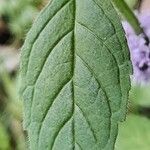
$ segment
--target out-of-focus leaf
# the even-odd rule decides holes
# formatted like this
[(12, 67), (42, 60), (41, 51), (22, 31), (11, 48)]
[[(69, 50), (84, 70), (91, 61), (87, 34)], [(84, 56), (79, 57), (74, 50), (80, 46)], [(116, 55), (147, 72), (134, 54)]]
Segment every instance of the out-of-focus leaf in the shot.
[(1, 2), (0, 3), (0, 17), (2, 17), (4, 21), (8, 24), (9, 31), (12, 33), (15, 38), (16, 41), (20, 41), (24, 40), (24, 38), (27, 32), (31, 26), (34, 19), (34, 18), (39, 10), (42, 6), (43, 0), (5, 0)]
[(130, 98), (132, 104), (132, 102), (138, 105), (140, 105), (146, 107), (150, 107), (150, 85), (146, 85), (144, 86), (133, 86), (131, 89), (130, 94)]
[(127, 117), (127, 121), (123, 124), (120, 124), (120, 128), (115, 150), (149, 150), (150, 148), (150, 120), (144, 117), (142, 117), (134, 115), (130, 115)]
[(3, 127), (2, 123), (0, 123), (0, 150), (9, 150), (10, 148), (10, 147), (9, 143), (10, 145), (9, 140), (9, 135), (8, 135), (6, 130), (4, 126)]
[(18, 16), (19, 17), (13, 18), (13, 22), (10, 22), (9, 25), (10, 28), (12, 33), (15, 35), (16, 35), (17, 40), (18, 39), (23, 39), (23, 41), (27, 32), (30, 28), (34, 19), (35, 16), (37, 15), (38, 11), (35, 7), (27, 6), (24, 8), (23, 9)]

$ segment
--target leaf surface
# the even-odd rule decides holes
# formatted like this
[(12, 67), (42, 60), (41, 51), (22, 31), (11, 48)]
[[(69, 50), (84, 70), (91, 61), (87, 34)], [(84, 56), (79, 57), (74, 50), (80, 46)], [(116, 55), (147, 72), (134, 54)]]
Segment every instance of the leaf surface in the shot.
[(122, 28), (117, 15), (110, 0), (105, 1), (103, 0), (52, 0), (40, 14), (29, 33), (22, 49), (21, 67), (22, 85), (22, 94), (24, 101), (24, 127), (28, 132), (31, 150), (109, 150), (113, 149), (117, 134), (118, 122), (124, 120), (126, 113), (126, 106), (130, 84), (129, 78), (130, 68), (129, 54)]

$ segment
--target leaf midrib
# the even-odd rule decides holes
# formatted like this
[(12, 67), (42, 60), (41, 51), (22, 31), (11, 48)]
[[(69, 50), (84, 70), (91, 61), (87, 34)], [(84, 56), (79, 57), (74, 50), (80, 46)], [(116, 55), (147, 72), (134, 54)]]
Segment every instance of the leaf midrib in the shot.
[(75, 92), (74, 79), (75, 69), (76, 59), (75, 61), (76, 57), (75, 55), (76, 43), (75, 36), (76, 22), (76, 0), (74, 0), (74, 22), (73, 37), (73, 63), (72, 70), (73, 74), (72, 81), (72, 88), (73, 92), (72, 90), (73, 105), (72, 116), (73, 114), (72, 129), (73, 134), (72, 132), (73, 136), (73, 150), (75, 149), (75, 140), (76, 142), (75, 135), (75, 116), (74, 118), (75, 110)]

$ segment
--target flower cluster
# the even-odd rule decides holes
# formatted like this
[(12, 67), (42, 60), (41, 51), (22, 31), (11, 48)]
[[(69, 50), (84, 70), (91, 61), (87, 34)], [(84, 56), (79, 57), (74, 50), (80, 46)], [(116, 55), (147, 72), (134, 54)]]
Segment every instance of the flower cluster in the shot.
[[(130, 51), (132, 64), (133, 66), (133, 73), (132, 77), (133, 81), (137, 83), (138, 84), (145, 83), (149, 83), (150, 81), (150, 44), (147, 44), (143, 34), (137, 35), (135, 33), (131, 26), (130, 26), (128, 22), (125, 21), (122, 23), (126, 34), (128, 44)], [(140, 23), (141, 23), (141, 27), (142, 27), (144, 31), (148, 38), (149, 36), (150, 38), (150, 12), (148, 15), (148, 13), (146, 14), (139, 14), (137, 15)]]

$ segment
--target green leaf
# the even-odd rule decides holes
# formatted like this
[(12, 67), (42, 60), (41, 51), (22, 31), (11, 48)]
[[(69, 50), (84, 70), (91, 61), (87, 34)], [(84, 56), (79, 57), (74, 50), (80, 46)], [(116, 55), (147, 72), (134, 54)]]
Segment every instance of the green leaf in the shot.
[(127, 122), (120, 126), (119, 135), (117, 139), (116, 148), (114, 149), (119, 150), (149, 150), (150, 138), (150, 129), (149, 131), (150, 124), (150, 120), (144, 117), (137, 116), (135, 115), (129, 115), (127, 118)]
[(22, 94), (24, 101), (24, 127), (28, 132), (31, 150), (74, 150), (72, 149), (81, 150), (107, 150), (113, 149), (117, 134), (118, 122), (125, 119), (126, 111), (126, 106), (130, 84), (129, 76), (130, 72), (130, 68), (129, 53), (123, 31), (117, 15), (110, 0), (105, 1), (103, 0), (52, 0), (40, 14), (29, 33), (22, 49), (21, 67), (22, 85)]
[(9, 150), (10, 148), (10, 144), (9, 139), (10, 141), (9, 136), (5, 128), (5, 126), (3, 126), (3, 125), (0, 121), (0, 149), (3, 150)]

